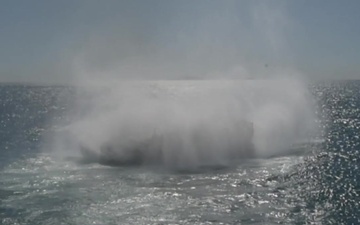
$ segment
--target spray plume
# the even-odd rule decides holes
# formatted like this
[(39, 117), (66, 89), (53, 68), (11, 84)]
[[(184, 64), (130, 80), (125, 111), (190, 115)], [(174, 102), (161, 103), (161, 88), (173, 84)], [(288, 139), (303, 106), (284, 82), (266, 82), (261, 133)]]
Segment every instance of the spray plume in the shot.
[[(210, 165), (229, 165), (235, 159), (243, 159), (251, 157), (263, 157), (288, 151), (292, 144), (309, 136), (309, 132), (314, 130), (313, 124), (314, 118), (312, 99), (305, 84), (288, 65), (282, 66), (286, 60), (283, 46), (279, 47), (283, 37), (284, 16), (281, 9), (265, 5), (251, 4), (246, 14), (252, 25), (244, 26), (242, 20), (237, 16), (238, 2), (234, 1), (214, 2), (203, 9), (199, 7), (189, 16), (194, 20), (191, 26), (186, 25), (180, 9), (172, 19), (171, 25), (176, 25), (177, 30), (171, 27), (173, 42), (170, 48), (166, 38), (170, 28), (155, 33), (159, 40), (154, 41), (154, 36), (145, 40), (133, 39), (133, 35), (137, 35), (139, 30), (126, 26), (127, 35), (124, 39), (111, 31), (111, 35), (95, 35), (84, 48), (83, 54), (78, 54), (74, 63), (78, 82), (77, 87), (79, 91), (77, 109), (82, 112), (81, 116), (59, 134), (57, 144), (61, 152), (68, 154), (79, 154), (86, 161), (94, 161), (107, 164), (150, 164), (161, 165), (173, 168), (193, 168)], [(263, 53), (274, 55), (275, 59), (266, 58), (273, 63), (269, 68), (259, 61), (267, 59), (258, 57), (247, 48), (248, 42), (258, 50), (268, 42), (270, 47), (263, 49)], [(234, 36), (246, 40), (263, 30), (265, 38), (254, 38), (253, 42), (245, 41), (235, 41)], [(269, 19), (270, 23), (263, 23), (264, 19)], [(108, 59), (108, 63), (98, 58)]]

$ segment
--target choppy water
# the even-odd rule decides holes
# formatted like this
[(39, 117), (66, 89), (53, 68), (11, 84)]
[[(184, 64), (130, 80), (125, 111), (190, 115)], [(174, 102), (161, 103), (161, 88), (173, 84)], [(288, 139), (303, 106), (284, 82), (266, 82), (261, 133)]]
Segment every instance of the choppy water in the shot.
[(360, 82), (344, 82), (313, 84), (311, 90), (318, 103), (318, 114), (321, 119), (321, 131), (323, 135), (323, 141), (304, 144), (290, 154), (262, 159), (249, 159), (232, 167), (193, 172), (180, 172), (158, 168), (136, 167), (110, 167), (97, 164), (78, 164), (71, 161), (58, 160), (49, 152), (43, 151), (46, 147), (44, 142), (57, 128), (61, 123), (67, 123), (66, 113), (74, 103), (74, 90), (69, 87), (46, 87), (11, 85), (0, 86), (0, 224), (312, 224), (359, 224), (360, 212), (359, 138), (360, 120), (359, 112), (360, 100)]

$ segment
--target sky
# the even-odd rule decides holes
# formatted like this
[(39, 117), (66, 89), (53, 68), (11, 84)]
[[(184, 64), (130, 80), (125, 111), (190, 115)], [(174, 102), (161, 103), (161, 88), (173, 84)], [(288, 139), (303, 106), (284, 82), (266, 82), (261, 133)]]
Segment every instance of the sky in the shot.
[(99, 79), (218, 79), (264, 78), (277, 74), (284, 76), (296, 74), (312, 79), (360, 79), (360, 0), (319, 0), (315, 1), (279, 0), (268, 1), (264, 0), (179, 0), (175, 1), (163, 0), (108, 0), (104, 1), (92, 0), (32, 0), (1, 0), (0, 5), (0, 82), (63, 83), (72, 83), (80, 77)]

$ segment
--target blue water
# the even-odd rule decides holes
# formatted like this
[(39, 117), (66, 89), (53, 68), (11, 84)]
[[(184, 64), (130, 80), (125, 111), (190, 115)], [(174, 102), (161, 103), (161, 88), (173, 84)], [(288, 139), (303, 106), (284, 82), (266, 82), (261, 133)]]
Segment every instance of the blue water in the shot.
[(75, 90), (71, 87), (8, 85), (0, 85), (0, 224), (360, 224), (360, 175), (359, 171), (360, 159), (359, 155), (360, 123), (360, 81), (338, 81), (311, 84), (310, 88), (317, 105), (321, 140), (303, 144), (297, 151), (268, 158), (250, 159), (231, 167), (198, 172), (181, 172), (133, 166), (127, 167), (112, 167), (96, 164), (80, 164), (70, 160), (57, 160), (49, 150), (46, 142), (61, 125), (70, 123), (72, 119), (67, 115), (75, 115), (80, 112), (68, 113), (73, 109)]

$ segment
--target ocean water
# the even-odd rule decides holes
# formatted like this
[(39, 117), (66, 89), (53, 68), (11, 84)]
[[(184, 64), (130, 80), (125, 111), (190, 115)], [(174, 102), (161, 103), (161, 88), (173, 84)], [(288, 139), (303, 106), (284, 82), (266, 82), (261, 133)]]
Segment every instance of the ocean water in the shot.
[(360, 224), (360, 175), (359, 171), (360, 159), (359, 151), (360, 135), (360, 81), (337, 81), (308, 84), (316, 106), (318, 132), (311, 141), (304, 142), (290, 150), (277, 154), (243, 160), (229, 166), (208, 168), (203, 170), (176, 170), (165, 167), (155, 167), (132, 165), (109, 166), (96, 163), (82, 163), (68, 158), (60, 159), (59, 155), (52, 151), (49, 142), (63, 126), (71, 124), (84, 113), (76, 108), (78, 92), (72, 87), (53, 86), (0, 85), (0, 224), (156, 224)]

